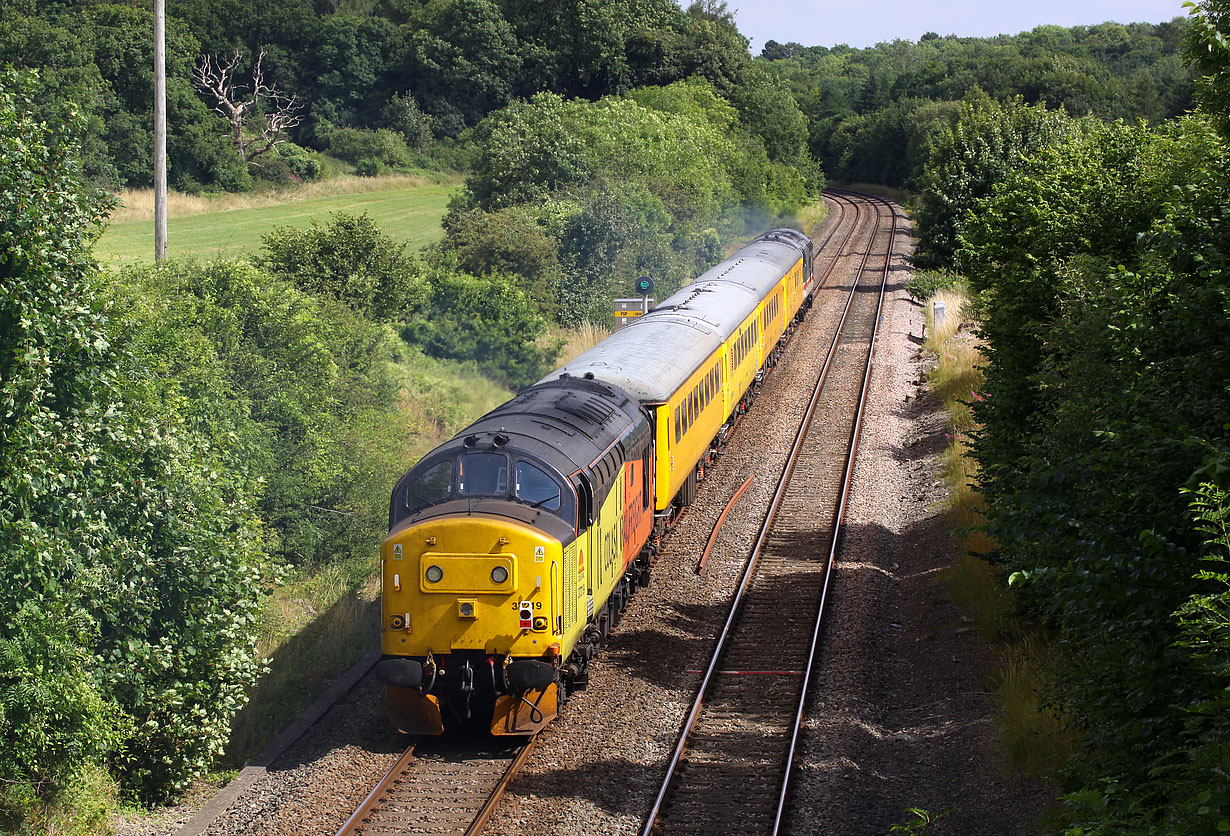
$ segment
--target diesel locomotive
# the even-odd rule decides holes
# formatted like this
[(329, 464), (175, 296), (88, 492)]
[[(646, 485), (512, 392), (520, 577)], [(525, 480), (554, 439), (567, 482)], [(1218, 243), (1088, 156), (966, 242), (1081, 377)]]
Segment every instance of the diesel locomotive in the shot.
[(570, 692), (586, 686), (590, 662), (633, 593), (649, 582), (652, 558), (673, 517), (694, 499), (697, 484), (812, 298), (814, 279), (812, 243), (798, 231), (779, 229), (763, 234), (629, 325), (525, 390), (428, 454), (396, 483), (391, 496), (389, 533), (382, 544), (382, 657), (377, 666), (392, 722), (405, 733), (435, 734), (471, 721), (486, 723), (496, 735), (531, 735), (551, 721)]

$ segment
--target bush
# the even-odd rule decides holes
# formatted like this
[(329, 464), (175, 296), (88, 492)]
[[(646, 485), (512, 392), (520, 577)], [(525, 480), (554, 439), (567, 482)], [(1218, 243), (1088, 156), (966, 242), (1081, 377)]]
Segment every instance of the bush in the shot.
[(907, 292), (915, 301), (923, 302), (940, 292), (954, 287), (960, 282), (961, 278), (959, 274), (950, 271), (936, 270), (927, 270), (914, 273), (905, 286)]
[(410, 148), (421, 149), (431, 144), (433, 139), (433, 118), (421, 110), (411, 93), (393, 95), (381, 111), (381, 119), (383, 126), (400, 134)]
[(523, 279), (522, 286), (545, 314), (553, 316), (556, 305), (555, 295), (562, 276), (559, 241), (538, 221), (530, 207), (512, 207), (490, 213), (479, 209), (451, 213), (445, 220), (444, 247), (454, 255), (461, 270), (474, 275), (485, 275), (495, 273), (516, 275)]
[[(718, 259), (721, 241), (745, 234), (750, 223), (760, 229), (811, 200), (823, 179), (803, 150), (797, 110), (779, 124), (757, 116), (754, 136), (740, 121), (739, 112), (705, 80), (693, 79), (664, 86), (639, 89), (625, 97), (608, 96), (594, 103), (542, 93), (491, 115), (474, 131), (480, 152), (464, 191), (454, 202), (445, 244), (471, 263), (485, 264), (489, 257), (477, 256), (473, 222), (524, 206), (538, 229), (525, 228), (530, 241), (553, 237), (563, 277), (556, 292), (555, 315), (564, 324), (609, 317), (610, 299), (640, 275), (653, 275), (665, 296)], [(537, 210), (541, 206), (570, 207), (556, 222)], [(771, 159), (761, 132), (771, 137), (775, 152), (791, 161)], [(538, 296), (539, 275), (526, 275)], [(520, 271), (528, 266), (508, 263), (506, 268)], [(466, 214), (479, 209), (488, 216)]]
[(414, 259), (405, 254), (405, 246), (385, 236), (367, 215), (356, 216), (335, 212), (326, 227), (313, 220), (311, 228), (280, 227), (264, 237), (262, 252), (255, 260), (257, 265), (309, 292), (339, 299), (370, 318), (388, 321), (404, 321), (414, 315), (426, 300), (428, 288)]
[(1073, 835), (1099, 833), (1197, 834), (1230, 830), (1230, 802), (1224, 777), (1230, 730), (1224, 718), (1230, 674), (1226, 613), (1226, 480), (1228, 395), (1225, 372), (1230, 363), (1227, 203), (1230, 150), (1207, 122), (1189, 118), (1155, 131), (1137, 126), (1088, 124), (1068, 139), (1023, 156), (966, 218), (959, 255), (982, 310), (987, 380), (972, 408), (981, 428), (973, 442), (998, 562), (1014, 579), (1018, 606), (1056, 632), (1060, 654), (1055, 683), (1084, 738), (1084, 748), (1061, 775)]
[(422, 318), (403, 329), (403, 339), (437, 357), (475, 361), (484, 373), (515, 388), (529, 385), (545, 374), (562, 346), (562, 341), (544, 346), (538, 345), (546, 324), (530, 297), (515, 279), (502, 275), (475, 277), (438, 267), (430, 275), (432, 293), (429, 308)]
[[(386, 362), (396, 351), (396, 335), (384, 326), (362, 318), (345, 304), (307, 294), (270, 274), (243, 262), (222, 261), (205, 264), (173, 261), (160, 268), (126, 273), (124, 297), (134, 307), (146, 298), (157, 308), (156, 319), (171, 324), (148, 355), (161, 358), (162, 375), (178, 380), (186, 400), (196, 406), (191, 419), (233, 438), (236, 454), (229, 470), (263, 483), (257, 507), (269, 533), (269, 548), (291, 564), (316, 564), (378, 539), (386, 518), (388, 487), (407, 464), (394, 386)], [(215, 392), (201, 389), (196, 381), (210, 368), (224, 381)]]
[(393, 169), (403, 168), (409, 165), (412, 156), (405, 140), (398, 134), (389, 129), (369, 130), (353, 128), (338, 128), (328, 135), (329, 152), (340, 159), (362, 167), (367, 174), (382, 173), (381, 166)]
[(1048, 111), (1044, 105), (1028, 106), (1019, 101), (1001, 104), (976, 93), (968, 96), (955, 123), (933, 136), (930, 155), (921, 177), (921, 205), (916, 215), (919, 239), (915, 260), (920, 265), (940, 268), (952, 267), (970, 213), (977, 201), (989, 196), (994, 186), (1021, 167), (1021, 162), (1026, 155), (1063, 141), (1079, 132), (1081, 123), (1068, 117), (1063, 111)]
[(290, 173), (302, 181), (315, 181), (321, 178), (324, 172), (324, 164), (319, 153), (288, 142), (276, 146), (276, 155), (283, 162)]

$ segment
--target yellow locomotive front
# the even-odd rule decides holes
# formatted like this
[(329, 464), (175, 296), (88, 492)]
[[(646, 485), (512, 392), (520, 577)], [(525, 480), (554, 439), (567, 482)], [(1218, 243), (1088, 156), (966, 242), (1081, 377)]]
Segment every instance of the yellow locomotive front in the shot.
[(376, 670), (386, 686), (389, 716), (403, 733), (442, 734), (448, 726), (488, 724), (493, 734), (531, 735), (552, 720), (569, 687), (584, 681), (595, 594), (600, 608), (627, 570), (618, 554), (616, 576), (595, 590), (591, 577), (603, 577), (590, 547), (592, 533), (623, 523), (618, 509), (624, 484), (604, 485), (593, 464), (613, 480), (632, 469), (617, 454), (621, 438), (648, 441), (648, 428), (634, 401), (625, 401), (615, 410), (597, 383), (583, 387), (563, 382), (526, 391), (429, 455), (398, 482), (391, 499), (390, 532), (382, 544), (382, 658)]

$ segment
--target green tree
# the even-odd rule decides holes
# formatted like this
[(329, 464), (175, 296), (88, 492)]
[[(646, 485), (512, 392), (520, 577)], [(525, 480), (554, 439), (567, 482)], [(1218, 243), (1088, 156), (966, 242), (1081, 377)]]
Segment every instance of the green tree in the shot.
[(82, 186), (74, 157), (76, 124), (36, 122), (31, 116), (27, 82), (8, 72), (0, 83), (0, 378), (0, 569), (13, 581), (0, 596), (0, 652), (8, 663), (0, 680), (0, 715), (6, 808), (16, 820), (88, 761), (107, 759), (129, 789), (148, 799), (179, 790), (211, 763), (256, 671), (249, 629), (262, 594), (263, 536), (250, 508), (254, 486), (227, 466), (228, 440), (185, 421), (193, 406), (169, 391), (127, 343), (131, 329), (118, 327), (104, 312), (89, 249), (107, 201)]
[(1190, 118), (1161, 129), (1086, 121), (1078, 132), (1024, 157), (969, 216), (959, 257), (978, 296), (987, 346), (986, 384), (973, 408), (982, 428), (974, 443), (998, 562), (1020, 582), (1019, 605), (1052, 628), (1060, 641), (1055, 684), (1086, 745), (1061, 776), (1071, 815), (1070, 833), (1207, 833), (1230, 827), (1230, 800), (1225, 793), (1224, 649), (1216, 619), (1225, 599), (1220, 547), (1189, 525), (1187, 487), (1202, 497), (1198, 518), (1211, 522), (1224, 517), (1224, 499), (1201, 484), (1225, 482), (1227, 454), (1225, 365), (1230, 362), (1230, 324), (1225, 303), (1230, 247), (1226, 232), (1228, 148), (1206, 121)]
[(429, 309), (424, 317), (403, 329), (403, 336), (409, 344), (421, 346), (433, 356), (475, 361), (484, 373), (515, 388), (531, 384), (547, 372), (550, 364), (559, 353), (562, 342), (546, 340), (546, 323), (530, 297), (515, 278), (494, 274), (478, 278), (437, 266), (430, 271), (432, 294)]
[(103, 686), (91, 676), (88, 664), (97, 627), (79, 601), (91, 528), (104, 522), (84, 499), (104, 437), (104, 417), (115, 381), (100, 313), (92, 309), (90, 242), (97, 235), (107, 204), (100, 193), (83, 188), (74, 158), (73, 133), (81, 127), (71, 121), (49, 124), (33, 118), (32, 79), (7, 71), (0, 75), (0, 536), (0, 569), (9, 580), (0, 592), (0, 655), (5, 660), (0, 682), (0, 762), (4, 815), (19, 822), (40, 797), (49, 796), (85, 763), (108, 754), (122, 733), (118, 712), (107, 702)]
[(1189, 4), (1192, 23), (1186, 42), (1186, 57), (1198, 77), (1198, 93), (1201, 106), (1218, 120), (1223, 133), (1230, 133), (1230, 5), (1223, 0), (1199, 0)]
[[(152, 185), (153, 65), (153, 18), (150, 10), (118, 5), (99, 5), (86, 8), (73, 23), (89, 34), (94, 62), (106, 84), (101, 93), (101, 110), (105, 126), (103, 138), (123, 183), (135, 186)], [(237, 159), (218, 128), (217, 118), (193, 90), (190, 73), (200, 52), (199, 43), (173, 18), (167, 24), (167, 99), (169, 182), (178, 189), (193, 190), (208, 182), (233, 190), (251, 187), (246, 165)]]
[(744, 74), (743, 82), (733, 90), (731, 100), (739, 112), (740, 120), (752, 134), (760, 137), (764, 143), (769, 159), (792, 164), (806, 164), (808, 157), (806, 120), (790, 92), (778, 83), (761, 64), (752, 64)]
[(418, 149), (430, 145), (432, 138), (432, 118), (421, 110), (413, 95), (408, 92), (403, 94), (394, 94), (385, 104), (381, 110), (381, 126), (399, 133), (410, 147)]
[(442, 136), (456, 136), (464, 128), (475, 124), (488, 113), (507, 104), (511, 98), (514, 80), (520, 72), (522, 57), (519, 43), (512, 27), (492, 0), (431, 0), (415, 13), (416, 28), (407, 34), (404, 64), (404, 79), (433, 119), (434, 128)]
[(340, 128), (330, 133), (328, 143), (329, 151), (339, 158), (355, 164), (360, 173), (370, 175), (384, 172), (390, 169), (401, 169), (410, 165), (410, 151), (401, 134), (388, 129), (367, 130), (356, 128)]
[(1001, 105), (981, 96), (972, 95), (967, 100), (950, 131), (937, 135), (921, 179), (922, 204), (917, 214), (919, 242), (915, 258), (921, 264), (940, 267), (951, 266), (970, 211), (978, 200), (990, 194), (994, 186), (1019, 167), (1024, 156), (1060, 140), (1074, 130), (1074, 122), (1061, 112), (1051, 112), (1040, 106), (1026, 106), (1020, 102)]
[(584, 182), (589, 177), (588, 156), (583, 139), (574, 128), (572, 113), (577, 106), (569, 105), (559, 96), (543, 93), (526, 103), (515, 103), (489, 117), (478, 129), (479, 156), (466, 183), (467, 198), (480, 208), (493, 209), (540, 199), (553, 190)]
[(530, 206), (515, 206), (493, 212), (487, 212), (480, 209), (451, 213), (445, 220), (446, 237), (443, 244), (455, 257), (461, 271), (478, 276), (496, 274), (517, 276), (523, 280), (523, 287), (544, 313), (552, 316), (555, 312), (557, 291), (563, 276), (559, 242)]
[(311, 96), (314, 118), (340, 125), (370, 125), (379, 118), (380, 109), (394, 92), (395, 71), (403, 50), (399, 29), (390, 21), (378, 16), (331, 15), (322, 19), (315, 30), (313, 43), (310, 50), (312, 63)]

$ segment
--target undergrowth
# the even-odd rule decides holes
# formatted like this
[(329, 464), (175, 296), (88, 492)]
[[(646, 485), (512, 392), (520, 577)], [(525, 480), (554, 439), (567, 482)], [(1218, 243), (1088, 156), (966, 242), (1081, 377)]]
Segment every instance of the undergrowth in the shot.
[[(954, 599), (970, 611), (981, 631), (997, 646), (1000, 658), (990, 683), (1001, 703), (1001, 729), (1004, 748), (1012, 762), (1032, 777), (1045, 777), (1075, 751), (1076, 738), (1066, 718), (1050, 703), (1047, 674), (1052, 654), (1052, 639), (1038, 626), (1018, 619), (1001, 580), (985, 558), (996, 546), (982, 528), (984, 503), (977, 489), (978, 467), (969, 452), (970, 434), (978, 430), (969, 405), (979, 399), (982, 381), (981, 354), (971, 321), (968, 300), (961, 285), (946, 274), (935, 279), (937, 284), (946, 282), (954, 286), (926, 298), (926, 339), (923, 347), (937, 359), (927, 378), (928, 388), (941, 400), (949, 416), (949, 443), (942, 455), (941, 470), (950, 490), (947, 511), (959, 538), (963, 553), (945, 575)], [(935, 301), (942, 301), (946, 310), (945, 322), (937, 330), (933, 316)]]

